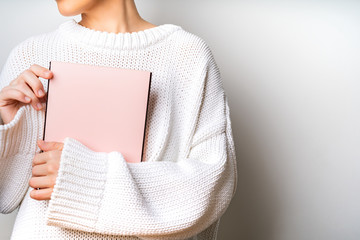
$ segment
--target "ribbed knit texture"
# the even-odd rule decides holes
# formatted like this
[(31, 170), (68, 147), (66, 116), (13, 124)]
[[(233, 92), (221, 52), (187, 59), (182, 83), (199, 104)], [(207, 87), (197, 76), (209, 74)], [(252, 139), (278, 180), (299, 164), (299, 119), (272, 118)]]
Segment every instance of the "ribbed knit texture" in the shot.
[[(149, 101), (148, 118), (145, 133), (144, 158), (142, 163), (127, 163), (120, 152), (94, 152), (75, 139), (67, 137), (64, 141), (59, 170), (51, 200), (38, 201), (31, 198), (29, 183), (34, 155), (40, 150), (36, 144), (36, 139), (42, 139), (45, 115), (44, 111), (36, 111), (30, 104), (20, 108), (11, 122), (0, 126), (0, 207), (1, 213), (9, 213), (19, 208), (11, 239), (152, 239), (216, 239), (220, 219), (234, 195), (237, 182), (236, 160), (228, 102), (222, 83), (219, 70), (209, 47), (201, 38), (173, 24), (166, 24), (142, 31), (131, 33), (112, 33), (96, 31), (79, 25), (73, 18), (61, 24), (56, 30), (28, 38), (16, 46), (11, 52), (0, 74), (0, 89), (6, 86), (22, 72), (35, 63), (47, 68), (50, 60), (151, 71), (153, 75)], [(47, 80), (40, 78), (46, 91)], [(102, 127), (101, 123), (93, 128)]]

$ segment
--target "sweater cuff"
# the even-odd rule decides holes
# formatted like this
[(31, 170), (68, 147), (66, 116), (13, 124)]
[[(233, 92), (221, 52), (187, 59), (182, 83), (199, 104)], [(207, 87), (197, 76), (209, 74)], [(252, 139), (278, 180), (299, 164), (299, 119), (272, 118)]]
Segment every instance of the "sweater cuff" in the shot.
[(83, 231), (94, 232), (97, 220), (105, 187), (108, 161), (106, 152), (95, 152), (88, 148), (79, 141), (69, 137), (64, 138), (64, 144), (61, 156), (58, 173), (49, 204), (46, 215), (47, 225), (54, 226), (77, 229)]
[(33, 139), (29, 136), (33, 134), (33, 123), (37, 118), (37, 112), (30, 109), (32, 105), (25, 105), (20, 107), (14, 117), (12, 121), (6, 124), (0, 126), (0, 159), (3, 159), (15, 155), (21, 151), (25, 153), (29, 149), (28, 144), (29, 139)]

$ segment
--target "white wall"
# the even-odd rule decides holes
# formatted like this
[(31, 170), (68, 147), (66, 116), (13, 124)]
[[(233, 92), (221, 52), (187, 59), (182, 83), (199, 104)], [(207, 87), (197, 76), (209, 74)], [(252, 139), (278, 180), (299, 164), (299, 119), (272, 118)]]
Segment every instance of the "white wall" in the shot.
[[(360, 2), (341, 0), (314, 1), (296, 0), (292, 1), (256, 0), (196, 0), (137, 0), (140, 13), (146, 19), (156, 24), (174, 23), (204, 38), (210, 46), (221, 70), (224, 84), (229, 100), (238, 161), (239, 182), (236, 196), (222, 220), (218, 239), (263, 240), (360, 240), (360, 72), (359, 67), (360, 59)], [(13, 0), (9, 1), (0, 0), (0, 27), (1, 31), (0, 66), (4, 63), (12, 47), (29, 36), (54, 29), (66, 19), (58, 13), (55, 1), (36, 0), (30, 1)], [(9, 239), (15, 214), (0, 216), (0, 239)]]

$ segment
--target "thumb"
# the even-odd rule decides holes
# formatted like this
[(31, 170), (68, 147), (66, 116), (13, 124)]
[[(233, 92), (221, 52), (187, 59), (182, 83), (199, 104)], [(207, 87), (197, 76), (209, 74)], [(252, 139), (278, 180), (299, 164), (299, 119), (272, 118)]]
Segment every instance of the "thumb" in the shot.
[(40, 149), (44, 151), (57, 150), (62, 150), (63, 146), (63, 143), (59, 142), (49, 142), (41, 140), (39, 140), (37, 141), (39, 148), (40, 146)]

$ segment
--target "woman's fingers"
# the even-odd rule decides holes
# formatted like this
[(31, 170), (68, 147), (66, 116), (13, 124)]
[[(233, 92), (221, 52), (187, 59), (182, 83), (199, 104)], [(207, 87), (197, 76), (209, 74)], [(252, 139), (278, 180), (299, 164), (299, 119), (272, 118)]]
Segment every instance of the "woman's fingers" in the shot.
[(25, 98), (28, 96), (21, 91), (11, 86), (6, 86), (8, 87), (4, 87), (3, 91), (2, 95), (3, 94), (2, 100), (0, 102), (0, 107), (4, 107), (10, 104), (12, 104), (13, 101), (16, 100), (19, 102), (28, 103), (31, 101), (31, 98)]
[(20, 82), (16, 87), (16, 88), (29, 98), (31, 99), (30, 103), (34, 108), (35, 110), (39, 110), (43, 108), (41, 99), (37, 98), (34, 93), (30, 88), (28, 84), (25, 82)]
[(34, 64), (28, 69), (31, 70), (37, 77), (41, 77), (45, 79), (49, 79), (52, 78), (52, 72), (49, 70), (48, 69), (36, 64)]
[(29, 181), (29, 186), (33, 187), (34, 188), (42, 188), (53, 187), (55, 183), (55, 182), (53, 178), (49, 176), (42, 176), (38, 177), (32, 177)]
[(49, 172), (49, 168), (48, 166), (50, 165), (46, 164), (39, 164), (41, 165), (37, 165), (33, 166), (32, 171), (32, 176), (36, 177), (43, 176), (47, 176)]
[(33, 168), (35, 165), (39, 165), (42, 164), (47, 163), (47, 161), (49, 158), (49, 154), (48, 152), (44, 152), (42, 153), (36, 153), (33, 159), (32, 164)]
[(22, 90), (26, 95), (32, 99), (31, 103), (36, 110), (40, 110), (42, 108), (41, 103), (45, 101), (45, 96), (46, 98), (45, 92), (43, 88), (43, 84), (41, 82), (34, 73), (29, 70), (25, 70), (21, 76), (21, 80), (22, 80), (17, 86), (17, 87), (22, 89)]
[(29, 85), (31, 89), (38, 98), (40, 98), (44, 96), (44, 91), (43, 86), (41, 82), (35, 74), (35, 73), (28, 69), (29, 70), (25, 70), (22, 75), (22, 79)]
[(52, 191), (53, 193), (53, 188), (51, 187), (52, 188), (47, 188), (36, 190), (38, 189), (32, 189), (34, 190), (30, 191), (30, 197), (36, 200), (49, 200), (51, 199)]
[(35, 110), (44, 110), (47, 96), (42, 83), (38, 77), (41, 77), (49, 79), (53, 77), (53, 73), (46, 68), (40, 66), (34, 63), (30, 68), (22, 72), (17, 78), (10, 82), (10, 84), (2, 89), (1, 88), (0, 95), (0, 107), (2, 107), (0, 112), (0, 116), (5, 124), (6, 124), (13, 120), (18, 110), (23, 104), (31, 104)]

